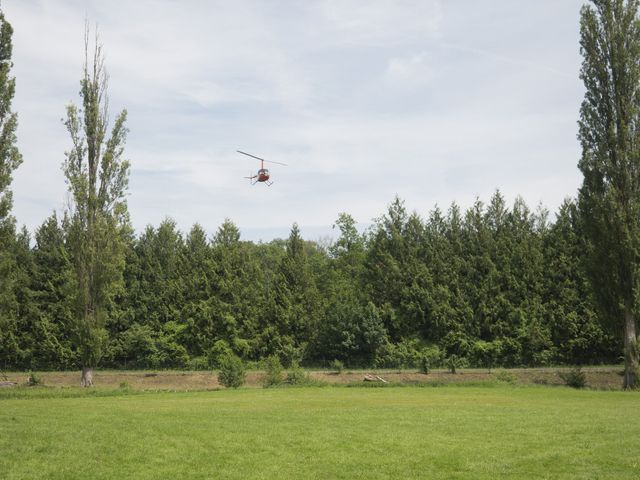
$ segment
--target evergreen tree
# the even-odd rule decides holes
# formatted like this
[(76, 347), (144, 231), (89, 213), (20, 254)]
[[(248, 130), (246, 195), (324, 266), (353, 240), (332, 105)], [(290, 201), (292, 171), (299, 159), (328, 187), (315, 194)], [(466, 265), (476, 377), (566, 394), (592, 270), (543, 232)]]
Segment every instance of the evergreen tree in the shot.
[(596, 313), (594, 295), (589, 284), (584, 267), (583, 254), (586, 240), (581, 235), (576, 203), (566, 199), (560, 207), (554, 222), (544, 240), (544, 269), (543, 274), (545, 307), (551, 337), (557, 353), (556, 362), (566, 364), (585, 364), (601, 361), (616, 362), (614, 339), (603, 330)]
[(456, 205), (452, 205), (446, 219), (438, 207), (432, 209), (426, 224), (426, 256), (424, 260), (427, 264), (433, 278), (433, 286), (428, 293), (429, 304), (428, 311), (428, 320), (422, 337), (431, 343), (440, 344), (452, 353), (463, 356), (467, 354), (468, 339), (476, 335), (468, 322), (473, 315), (461, 287), (461, 280), (464, 265), (460, 211)]
[(417, 213), (407, 214), (403, 201), (396, 197), (387, 209), (387, 214), (378, 219), (370, 237), (365, 265), (368, 290), (371, 300), (379, 309), (392, 342), (417, 335), (424, 330), (428, 315), (428, 293), (431, 288), (432, 281), (428, 266), (424, 263), (425, 235), (424, 225)]
[(584, 6), (581, 11), (581, 50), (583, 61), (580, 75), (586, 90), (580, 113), (579, 136), (582, 147), (582, 156), (578, 166), (585, 177), (578, 196), (592, 261), (590, 271), (597, 300), (604, 318), (623, 336), (625, 365), (623, 388), (632, 388), (638, 385), (638, 367), (639, 357), (637, 319), (640, 284), (640, 128), (640, 23), (638, 17), (639, 0), (593, 0), (591, 5)]
[(31, 367), (37, 369), (68, 369), (75, 366), (76, 356), (71, 343), (73, 319), (72, 302), (73, 270), (65, 244), (64, 232), (55, 212), (37, 229), (35, 236), (35, 246), (33, 250), (33, 273), (31, 279), (31, 286), (37, 314), (33, 321), (31, 330), (34, 341), (34, 361)]
[(65, 124), (72, 140), (72, 149), (67, 152), (63, 167), (71, 195), (67, 236), (68, 248), (75, 271), (75, 317), (74, 334), (82, 369), (81, 385), (92, 386), (92, 371), (102, 357), (107, 340), (106, 317), (124, 270), (124, 247), (123, 236), (126, 230), (127, 218), (125, 194), (128, 185), (129, 163), (122, 158), (127, 131), (125, 126), (126, 110), (122, 111), (116, 119), (110, 137), (106, 138), (109, 117), (107, 107), (107, 79), (101, 47), (97, 42), (91, 59), (89, 50), (88, 27), (85, 32), (85, 61), (80, 93), (84, 107), (80, 110), (73, 104), (68, 106)]
[(211, 342), (211, 334), (206, 327), (210, 322), (213, 316), (209, 300), (212, 294), (213, 267), (210, 247), (204, 230), (199, 224), (195, 224), (190, 231), (185, 240), (180, 259), (179, 272), (181, 279), (180, 285), (183, 290), (181, 296), (183, 303), (179, 319), (182, 331), (181, 343), (191, 355), (202, 355), (206, 349), (205, 345)]
[(118, 337), (115, 356), (121, 358), (120, 362), (132, 367), (151, 367), (155, 368), (184, 367), (189, 359), (185, 345), (188, 331), (183, 318), (185, 287), (189, 274), (184, 271), (184, 259), (185, 245), (181, 234), (177, 229), (175, 221), (167, 218), (163, 220), (157, 229), (148, 226), (135, 244), (134, 248), (137, 267), (127, 280), (132, 288), (128, 295), (133, 314), (132, 323)]
[(311, 355), (317, 361), (326, 364), (333, 360), (339, 360), (351, 365), (372, 365), (378, 350), (387, 340), (387, 333), (376, 306), (369, 302), (362, 287), (364, 260), (366, 252), (364, 237), (357, 232), (354, 218), (345, 213), (341, 213), (336, 223), (340, 231), (340, 236), (329, 248), (330, 262), (324, 265), (324, 287), (321, 292), (325, 303), (323, 318), (311, 335)]
[(215, 273), (215, 311), (214, 338), (223, 339), (236, 354), (243, 358), (252, 357), (257, 359), (259, 325), (264, 312), (266, 298), (265, 277), (260, 262), (262, 248), (256, 248), (250, 243), (241, 241), (239, 228), (227, 218), (215, 233), (212, 246), (213, 252), (213, 261), (212, 268)]
[(329, 253), (334, 261), (332, 265), (344, 275), (355, 281), (359, 281), (362, 273), (365, 255), (365, 241), (362, 235), (357, 231), (355, 219), (346, 213), (341, 213), (336, 221), (334, 227), (337, 226), (340, 231), (340, 235), (336, 241), (330, 246)]
[(272, 352), (278, 354), (283, 361), (287, 365), (294, 361), (299, 361), (304, 354), (310, 334), (317, 326), (320, 303), (319, 293), (310, 268), (307, 249), (304, 241), (301, 237), (298, 225), (294, 223), (287, 241), (285, 254), (282, 258), (275, 277), (275, 285), (272, 301), (272, 321), (277, 330), (271, 336), (271, 346)]

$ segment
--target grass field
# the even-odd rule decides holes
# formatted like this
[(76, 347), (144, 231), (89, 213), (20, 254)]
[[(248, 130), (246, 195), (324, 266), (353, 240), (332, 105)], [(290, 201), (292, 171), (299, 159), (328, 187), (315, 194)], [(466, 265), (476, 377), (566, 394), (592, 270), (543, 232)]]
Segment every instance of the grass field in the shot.
[(564, 387), (493, 385), (485, 386), (350, 388), (337, 386), (271, 389), (250, 389), (192, 392), (135, 392), (127, 394), (112, 390), (50, 389), (15, 389), (0, 394), (0, 479), (103, 479), (120, 478), (153, 479), (343, 478), (381, 478), (480, 479), (511, 478), (640, 479), (640, 392), (578, 391)]

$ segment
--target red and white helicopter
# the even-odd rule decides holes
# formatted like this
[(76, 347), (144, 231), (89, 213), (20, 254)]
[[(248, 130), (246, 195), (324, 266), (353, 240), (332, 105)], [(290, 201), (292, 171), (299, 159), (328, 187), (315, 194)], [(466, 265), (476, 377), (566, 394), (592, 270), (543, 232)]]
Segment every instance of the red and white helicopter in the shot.
[(260, 168), (256, 174), (248, 177), (243, 177), (250, 179), (252, 186), (259, 182), (264, 183), (268, 186), (272, 185), (274, 181), (270, 181), (270, 173), (268, 169), (264, 168), (264, 162), (272, 163), (280, 165), (287, 166), (288, 165), (280, 162), (273, 161), (269, 161), (245, 152), (237, 150), (238, 153), (260, 160), (261, 164)]

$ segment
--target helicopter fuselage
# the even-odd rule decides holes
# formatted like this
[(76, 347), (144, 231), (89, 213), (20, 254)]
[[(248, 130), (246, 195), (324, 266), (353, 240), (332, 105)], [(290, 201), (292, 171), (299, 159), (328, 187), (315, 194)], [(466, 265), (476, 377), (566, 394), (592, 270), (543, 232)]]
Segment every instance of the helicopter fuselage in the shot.
[(258, 170), (256, 177), (256, 181), (261, 182), (266, 182), (270, 179), (270, 174), (268, 169), (267, 169), (262, 168)]

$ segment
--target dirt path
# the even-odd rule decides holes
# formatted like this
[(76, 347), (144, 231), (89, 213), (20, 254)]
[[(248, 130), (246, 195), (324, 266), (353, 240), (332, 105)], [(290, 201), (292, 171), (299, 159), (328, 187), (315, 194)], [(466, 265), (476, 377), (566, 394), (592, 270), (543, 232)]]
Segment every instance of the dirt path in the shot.
[[(512, 383), (561, 385), (565, 382), (558, 376), (558, 371), (567, 371), (567, 368), (539, 368), (535, 369), (483, 370), (469, 369), (460, 370), (457, 374), (452, 374), (445, 370), (435, 370), (426, 375), (409, 370), (369, 370), (347, 371), (339, 374), (327, 371), (313, 370), (307, 371), (312, 379), (332, 384), (360, 383), (368, 372), (378, 375), (389, 382), (406, 383), (427, 383), (431, 382), (446, 383), (494, 381), (499, 380)], [(201, 390), (222, 388), (217, 380), (217, 372), (205, 371), (198, 372), (188, 371), (102, 371), (96, 370), (94, 374), (94, 382), (97, 388), (117, 388), (126, 383), (129, 388), (148, 390)], [(591, 388), (604, 389), (620, 389), (622, 384), (621, 367), (590, 367), (584, 369), (587, 377), (587, 386)], [(55, 387), (79, 387), (80, 372), (37, 372), (37, 376), (42, 378), (45, 385)], [(263, 372), (251, 371), (247, 373), (246, 386), (259, 388), (262, 384)], [(10, 381), (25, 385), (29, 373), (20, 372), (9, 372), (6, 377)]]

